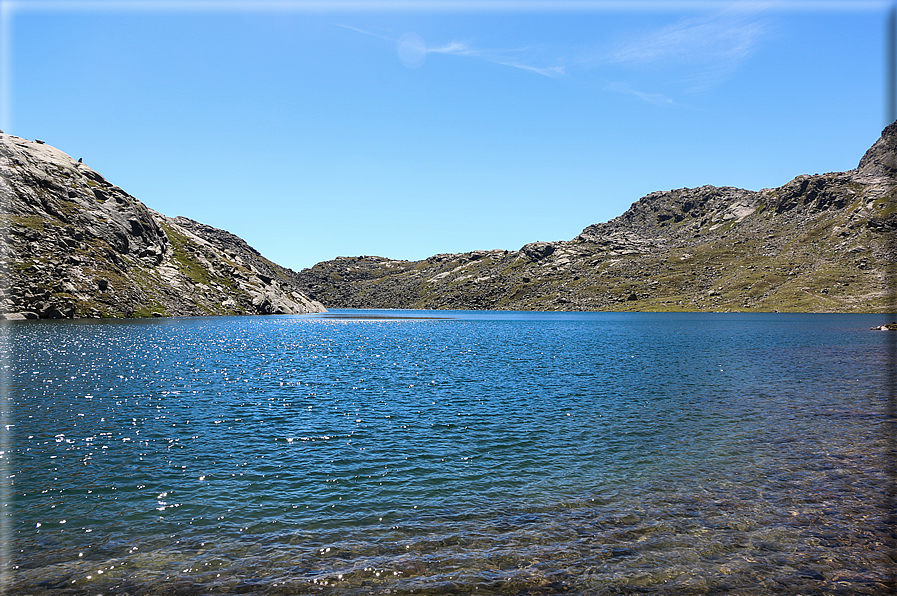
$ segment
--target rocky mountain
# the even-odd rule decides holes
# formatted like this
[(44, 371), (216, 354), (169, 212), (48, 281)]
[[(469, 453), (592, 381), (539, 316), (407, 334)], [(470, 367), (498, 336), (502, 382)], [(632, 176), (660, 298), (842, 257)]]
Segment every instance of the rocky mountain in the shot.
[(591, 225), (572, 241), (534, 242), (515, 251), (491, 250), (436, 255), (421, 261), (404, 261), (372, 256), (342, 257), (316, 265), (297, 274), (303, 292), (329, 307), (546, 310), (733, 311), (743, 310), (837, 312), (893, 312), (897, 229), (897, 124), (890, 125), (853, 171), (799, 176), (782, 187), (757, 191), (709, 186), (654, 192), (638, 200), (622, 215), (605, 223)]
[(157, 213), (83, 163), (46, 144), (0, 133), (0, 248), (2, 252), (0, 300), (0, 318), (132, 317), (243, 314), (282, 314), (320, 312), (326, 310), (300, 290), (295, 272), (270, 262), (236, 235), (182, 217), (170, 218)]

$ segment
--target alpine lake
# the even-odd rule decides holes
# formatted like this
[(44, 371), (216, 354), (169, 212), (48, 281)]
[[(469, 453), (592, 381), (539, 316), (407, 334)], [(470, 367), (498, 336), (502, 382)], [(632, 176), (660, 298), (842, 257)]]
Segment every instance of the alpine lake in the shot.
[(894, 371), (897, 333), (870, 330), (893, 315), (746, 313), (589, 313), (335, 310), (324, 315), (6, 322), (2, 325), (2, 587), (14, 595), (394, 594), (883, 594), (895, 587)]

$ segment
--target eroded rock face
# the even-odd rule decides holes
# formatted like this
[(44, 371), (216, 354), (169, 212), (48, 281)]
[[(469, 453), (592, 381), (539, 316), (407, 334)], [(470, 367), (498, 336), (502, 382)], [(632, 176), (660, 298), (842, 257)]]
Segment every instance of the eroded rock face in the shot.
[(526, 245), (521, 248), (521, 252), (524, 254), (534, 262), (539, 261), (555, 252), (555, 246), (549, 242), (535, 242)]
[(887, 311), (894, 308), (897, 253), (893, 238), (897, 237), (897, 124), (891, 124), (861, 160), (855, 171), (799, 176), (781, 187), (754, 191), (730, 187), (707, 186), (654, 192), (638, 200), (623, 214), (608, 222), (588, 226), (572, 241), (529, 243), (517, 251), (485, 251), (475, 260), (470, 253), (435, 256), (420, 262), (393, 261), (381, 257), (345, 258), (320, 263), (298, 274), (303, 290), (330, 307), (441, 308), (536, 310), (696, 310)]
[(0, 200), (2, 204), (2, 276), (4, 284), (0, 293), (0, 315), (9, 318), (52, 318), (157, 316), (226, 314), (293, 314), (324, 311), (323, 307), (303, 294), (295, 281), (295, 273), (266, 260), (237, 236), (184, 218), (168, 218), (152, 210), (96, 172), (52, 146), (0, 133)]
[(883, 132), (880, 138), (866, 153), (860, 161), (855, 176), (858, 181), (873, 184), (877, 183), (886, 185), (897, 176), (897, 121), (888, 126)]

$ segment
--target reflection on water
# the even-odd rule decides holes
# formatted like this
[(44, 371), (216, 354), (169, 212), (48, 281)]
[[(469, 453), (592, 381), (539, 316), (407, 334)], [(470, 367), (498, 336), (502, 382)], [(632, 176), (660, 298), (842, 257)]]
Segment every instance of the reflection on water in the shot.
[(220, 318), (111, 322), (15, 322), (4, 326), (9, 373), (13, 568), (9, 593), (197, 594), (212, 593), (633, 593), (882, 593), (889, 586), (893, 542), (887, 454), (893, 448), (886, 390), (887, 334), (868, 331), (881, 317), (849, 315), (706, 315), (341, 311), (329, 316)]

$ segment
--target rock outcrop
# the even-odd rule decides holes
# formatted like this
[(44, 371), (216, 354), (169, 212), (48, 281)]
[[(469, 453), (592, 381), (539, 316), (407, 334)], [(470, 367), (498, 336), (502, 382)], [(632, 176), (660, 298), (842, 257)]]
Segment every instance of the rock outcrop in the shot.
[(853, 171), (799, 176), (782, 187), (757, 191), (709, 186), (654, 192), (636, 201), (624, 214), (606, 223), (591, 225), (571, 241), (530, 243), (516, 251), (496, 250), (437, 256), (415, 262), (373, 257), (338, 258), (299, 272), (300, 288), (329, 307), (549, 310), (712, 310), (764, 310), (832, 312), (878, 312), (894, 310), (894, 275), (897, 270), (897, 200), (897, 123), (890, 125)]
[(0, 133), (0, 228), (2, 256), (0, 275), (5, 284), (0, 289), (0, 317), (11, 318), (129, 317), (246, 314), (293, 314), (325, 311), (324, 307), (301, 292), (294, 272), (270, 262), (237, 236), (182, 217), (171, 218), (158, 214), (81, 162), (46, 144)]

